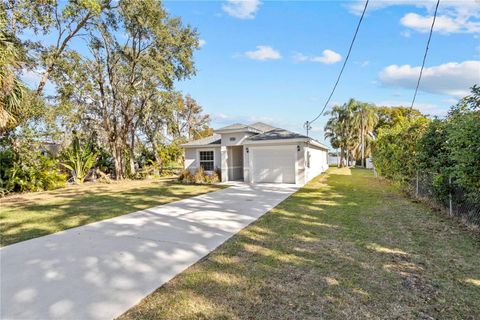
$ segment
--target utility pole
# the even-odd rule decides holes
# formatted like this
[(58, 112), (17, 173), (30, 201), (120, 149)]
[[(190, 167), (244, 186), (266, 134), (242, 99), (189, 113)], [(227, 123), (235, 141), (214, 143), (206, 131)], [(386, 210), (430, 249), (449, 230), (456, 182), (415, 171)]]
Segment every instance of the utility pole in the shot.
[(364, 129), (364, 110), (362, 110), (361, 123), (361, 143), (362, 161), (362, 167), (366, 168), (365, 157), (365, 149), (364, 142), (365, 144), (365, 139), (364, 134), (365, 136)]
[(309, 121), (306, 121), (304, 124), (304, 128), (306, 129), (306, 134), (308, 138), (309, 136), (309, 132), (312, 128)]

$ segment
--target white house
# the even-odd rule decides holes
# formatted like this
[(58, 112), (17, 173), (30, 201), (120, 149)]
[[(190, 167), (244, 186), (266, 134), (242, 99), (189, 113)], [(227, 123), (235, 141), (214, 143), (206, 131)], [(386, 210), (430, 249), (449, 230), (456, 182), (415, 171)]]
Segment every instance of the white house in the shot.
[(182, 145), (185, 150), (185, 168), (193, 172), (201, 166), (206, 172), (220, 169), (223, 182), (240, 180), (251, 183), (288, 183), (303, 185), (327, 169), (328, 148), (319, 142), (306, 136), (283, 129), (258, 122), (250, 125), (234, 124), (215, 130), (212, 136), (190, 142)]

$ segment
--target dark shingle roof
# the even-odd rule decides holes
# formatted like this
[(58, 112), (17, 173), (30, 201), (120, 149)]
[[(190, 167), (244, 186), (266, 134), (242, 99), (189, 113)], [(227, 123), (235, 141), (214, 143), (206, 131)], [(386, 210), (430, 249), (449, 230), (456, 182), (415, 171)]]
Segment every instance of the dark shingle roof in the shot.
[(254, 141), (274, 140), (285, 139), (309, 139), (309, 137), (287, 130), (279, 128), (277, 128), (267, 132), (249, 137), (247, 140)]
[[(306, 139), (328, 150), (328, 148), (319, 142), (304, 135), (287, 130), (286, 129), (276, 128), (262, 122), (258, 122), (250, 125), (236, 124), (230, 125), (217, 130), (240, 130), (245, 129), (253, 133), (262, 132), (260, 133), (249, 137), (244, 141), (273, 141), (277, 140), (300, 139)], [(206, 146), (219, 146), (221, 143), (221, 134), (216, 133), (211, 136), (181, 145), (185, 147)]]
[(184, 146), (195, 146), (214, 145), (220, 145), (221, 143), (221, 138), (220, 134), (212, 134), (214, 135), (208, 137), (196, 140), (183, 144), (181, 145)]
[(257, 122), (250, 125), (249, 126), (262, 132), (266, 132), (270, 131), (274, 129), (276, 129), (276, 127), (273, 127), (267, 124), (261, 122)]

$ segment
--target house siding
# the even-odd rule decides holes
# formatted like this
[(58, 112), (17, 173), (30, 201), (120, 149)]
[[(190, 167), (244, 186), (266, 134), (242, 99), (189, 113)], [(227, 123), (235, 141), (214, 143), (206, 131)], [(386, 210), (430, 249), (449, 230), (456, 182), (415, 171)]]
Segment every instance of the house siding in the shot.
[(221, 161), (220, 146), (212, 147), (190, 148), (185, 148), (184, 168), (193, 173), (198, 169), (199, 165), (199, 152), (202, 151), (214, 150), (214, 168), (221, 168)]
[[(244, 140), (252, 135), (252, 133), (239, 132), (237, 133), (222, 133), (221, 136), (221, 145), (224, 146), (238, 146), (243, 145)], [(231, 138), (232, 139), (234, 140), (232, 142)]]
[[(310, 166), (306, 168), (306, 172), (305, 183), (306, 183), (320, 174), (325, 171), (328, 167), (328, 152), (315, 146), (308, 144), (306, 144), (304, 153), (305, 157), (305, 166), (310, 161)], [(309, 154), (310, 159), (307, 158)]]

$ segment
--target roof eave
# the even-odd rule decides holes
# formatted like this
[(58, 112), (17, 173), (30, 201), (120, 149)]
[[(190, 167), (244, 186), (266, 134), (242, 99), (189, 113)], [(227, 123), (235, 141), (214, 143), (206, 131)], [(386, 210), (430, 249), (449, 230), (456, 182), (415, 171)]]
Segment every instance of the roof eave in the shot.
[(184, 148), (195, 148), (202, 147), (200, 148), (209, 147), (219, 147), (222, 145), (220, 144), (200, 144), (194, 145), (184, 144), (179, 145)]
[(222, 129), (214, 130), (214, 133), (220, 134), (229, 133), (249, 132), (256, 133), (261, 133), (263, 132), (259, 130), (254, 128), (248, 127), (244, 128), (238, 129)]
[(288, 138), (284, 139), (278, 139), (258, 140), (245, 140), (244, 145), (255, 144), (262, 144), (281, 143), (291, 143), (306, 142), (310, 139), (306, 138)]
[(292, 138), (288, 139), (280, 139), (258, 140), (247, 140), (242, 144), (245, 145), (249, 145), (253, 144), (257, 145), (260, 144), (285, 143), (299, 143), (306, 142), (310, 144), (314, 145), (327, 151), (330, 150), (326, 146), (322, 144), (311, 138)]

